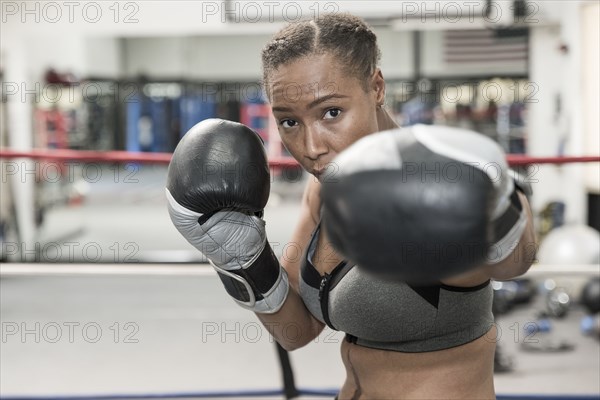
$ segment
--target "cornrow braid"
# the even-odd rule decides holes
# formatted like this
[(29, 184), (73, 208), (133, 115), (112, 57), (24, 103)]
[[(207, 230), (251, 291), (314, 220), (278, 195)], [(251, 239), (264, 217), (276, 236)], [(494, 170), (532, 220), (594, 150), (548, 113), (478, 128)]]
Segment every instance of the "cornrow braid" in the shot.
[(345, 66), (345, 72), (357, 78), (362, 82), (366, 91), (368, 79), (378, 66), (381, 57), (381, 53), (377, 43), (377, 37), (361, 18), (346, 13), (340, 14), (326, 14), (314, 20), (307, 20), (291, 23), (276, 33), (265, 46), (262, 51), (263, 85), (267, 90), (269, 83), (269, 76), (273, 71), (282, 66), (308, 55), (330, 53)]

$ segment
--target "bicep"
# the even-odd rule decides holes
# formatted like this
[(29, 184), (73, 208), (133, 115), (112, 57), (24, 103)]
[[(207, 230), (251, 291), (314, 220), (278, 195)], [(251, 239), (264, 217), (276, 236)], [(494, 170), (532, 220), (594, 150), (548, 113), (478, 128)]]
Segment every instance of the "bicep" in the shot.
[(535, 231), (533, 224), (533, 215), (528, 201), (524, 193), (518, 192), (519, 197), (523, 208), (527, 216), (527, 223), (525, 228), (518, 243), (509, 256), (499, 263), (488, 266), (489, 275), (492, 279), (501, 280), (511, 279), (524, 274), (530, 267), (535, 260), (537, 245)]
[[(293, 232), (291, 240), (293, 245), (298, 251), (291, 257), (282, 256), (281, 264), (288, 274), (291, 289), (300, 294), (299, 284), (300, 274), (300, 269), (309, 243), (313, 233), (318, 223), (320, 204), (320, 184), (316, 181), (311, 179), (306, 186), (302, 199), (299, 212), (299, 220)], [(317, 336), (323, 329), (325, 325), (317, 319), (306, 309), (305, 309), (314, 330), (311, 339)]]
[[(287, 299), (279, 311), (273, 314), (257, 314), (261, 321), (273, 336), (286, 350), (290, 351), (302, 347), (318, 336), (325, 326), (312, 315), (306, 307), (300, 295), (299, 287), (300, 269), (305, 251), (317, 222), (311, 210), (314, 187), (309, 184), (306, 188), (300, 205), (299, 220), (293, 232), (289, 245), (280, 260), (281, 266), (286, 270), (290, 284), (290, 288)], [(293, 324), (300, 329), (297, 337), (291, 338), (286, 334), (286, 327)], [(297, 248), (295, 252), (289, 251), (292, 247)]]
[(300, 206), (298, 223), (294, 229), (288, 248), (294, 248), (296, 251), (283, 255), (281, 261), (282, 266), (286, 269), (292, 286), (297, 292), (299, 289), (299, 279), (300, 267), (312, 234), (318, 223), (318, 212), (320, 200), (319, 196), (320, 186), (318, 182), (310, 179), (305, 188)]

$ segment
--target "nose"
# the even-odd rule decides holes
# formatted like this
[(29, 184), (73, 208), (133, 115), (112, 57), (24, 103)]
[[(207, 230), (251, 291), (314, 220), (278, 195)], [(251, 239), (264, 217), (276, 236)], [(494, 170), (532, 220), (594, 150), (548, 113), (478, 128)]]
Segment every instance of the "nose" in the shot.
[(326, 142), (324, 139), (322, 131), (316, 127), (310, 127), (306, 129), (305, 137), (305, 141), (306, 157), (313, 161), (317, 160), (322, 156), (328, 153), (328, 147)]

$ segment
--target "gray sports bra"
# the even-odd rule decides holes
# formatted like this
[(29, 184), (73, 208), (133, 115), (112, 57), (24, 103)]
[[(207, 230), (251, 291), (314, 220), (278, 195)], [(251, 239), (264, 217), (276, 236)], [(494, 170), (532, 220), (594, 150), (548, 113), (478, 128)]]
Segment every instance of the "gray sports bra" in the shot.
[(301, 267), (300, 294), (308, 310), (318, 319), (332, 328), (346, 333), (346, 340), (367, 347), (404, 352), (427, 352), (459, 346), (483, 336), (493, 325), (492, 302), (493, 291), (489, 281), (476, 287), (463, 288), (441, 284), (430, 286), (414, 286), (399, 282), (377, 278), (346, 262), (342, 262), (329, 274), (321, 276), (312, 263), (319, 230), (318, 225), (312, 236)]

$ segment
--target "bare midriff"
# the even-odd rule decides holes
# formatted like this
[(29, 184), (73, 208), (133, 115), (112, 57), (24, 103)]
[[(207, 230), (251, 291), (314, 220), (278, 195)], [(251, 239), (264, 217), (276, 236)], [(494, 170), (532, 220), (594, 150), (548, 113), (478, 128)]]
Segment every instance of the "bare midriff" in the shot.
[(448, 349), (422, 353), (407, 353), (369, 348), (344, 341), (341, 347), (341, 356), (347, 372), (347, 378), (339, 394), (339, 399), (371, 399), (376, 400), (391, 399), (395, 400), (408, 399), (495, 399), (493, 380), (493, 362), (496, 333), (494, 327), (486, 335), (469, 343)]

